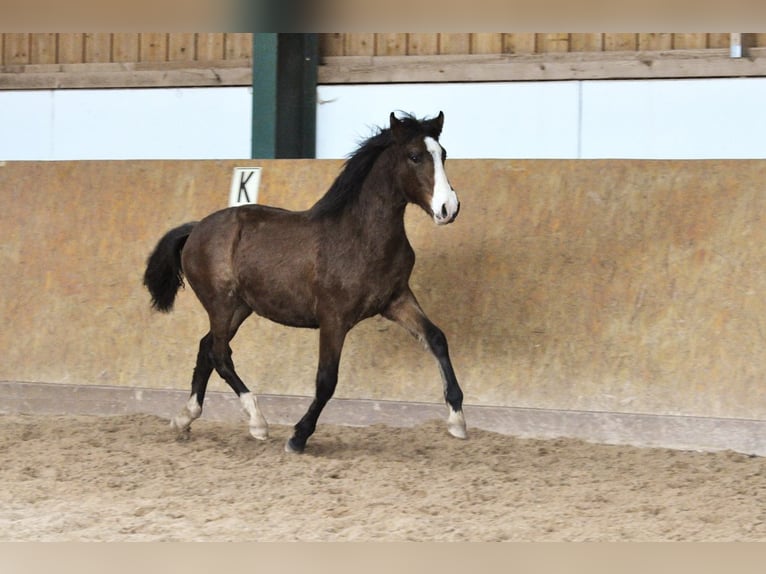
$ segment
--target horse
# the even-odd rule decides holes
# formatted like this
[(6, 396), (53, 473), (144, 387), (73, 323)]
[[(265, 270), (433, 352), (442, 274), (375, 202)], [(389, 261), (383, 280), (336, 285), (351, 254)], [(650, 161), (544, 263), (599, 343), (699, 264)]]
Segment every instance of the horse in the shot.
[(209, 316), (209, 330), (200, 341), (191, 384), (191, 396), (171, 424), (183, 437), (201, 413), (209, 378), (214, 369), (236, 393), (249, 420), (249, 433), (258, 440), (268, 439), (268, 424), (256, 400), (235, 370), (230, 343), (243, 321), (253, 313), (289, 327), (318, 329), (319, 346), (314, 399), (283, 448), (290, 453), (303, 453), (308, 439), (314, 432), (321, 412), (335, 392), (343, 343), (350, 329), (366, 318), (380, 315), (398, 324), (422, 342), (436, 359), (442, 379), (444, 396), (448, 408), (447, 431), (456, 438), (467, 438), (462, 393), (450, 359), (447, 340), (442, 330), (427, 318), (408, 283), (416, 258), (405, 232), (404, 210), (411, 202), (424, 210), (438, 226), (454, 222), (461, 204), (445, 173), (446, 152), (439, 142), (445, 114), (422, 120), (410, 115), (399, 117), (391, 112), (388, 126), (368, 138), (350, 155), (328, 191), (311, 208), (301, 212), (263, 205), (244, 205), (215, 211), (198, 222), (185, 223), (165, 233), (149, 256), (143, 281), (151, 296), (152, 307), (159, 312), (170, 312), (185, 278)]

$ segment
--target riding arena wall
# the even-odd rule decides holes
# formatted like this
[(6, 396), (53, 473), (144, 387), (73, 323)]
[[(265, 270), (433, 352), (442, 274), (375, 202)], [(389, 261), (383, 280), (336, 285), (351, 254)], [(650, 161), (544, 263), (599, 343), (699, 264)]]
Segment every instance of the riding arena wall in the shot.
[[(463, 205), (456, 222), (439, 228), (418, 207), (409, 207), (405, 224), (418, 257), (410, 284), (430, 318), (444, 330), (468, 406), (567, 412), (610, 413), (764, 422), (766, 418), (766, 355), (762, 350), (766, 333), (766, 227), (765, 160), (652, 161), (648, 160), (450, 160), (446, 169)], [(0, 251), (1, 381), (53, 389), (67, 387), (188, 391), (199, 339), (207, 330), (205, 313), (189, 288), (179, 293), (173, 314), (153, 313), (142, 280), (146, 257), (166, 230), (226, 206), (234, 166), (262, 167), (259, 202), (294, 209), (308, 208), (328, 187), (343, 163), (335, 160), (245, 160), (241, 161), (133, 161), (5, 162), (0, 168), (3, 241)], [(437, 365), (420, 344), (395, 325), (377, 316), (358, 325), (346, 340), (336, 398), (353, 400), (437, 404), (443, 396)], [(286, 328), (255, 317), (245, 323), (232, 344), (237, 370), (254, 392), (284, 397), (313, 395), (317, 340), (316, 331)], [(210, 390), (229, 391), (214, 375)]]

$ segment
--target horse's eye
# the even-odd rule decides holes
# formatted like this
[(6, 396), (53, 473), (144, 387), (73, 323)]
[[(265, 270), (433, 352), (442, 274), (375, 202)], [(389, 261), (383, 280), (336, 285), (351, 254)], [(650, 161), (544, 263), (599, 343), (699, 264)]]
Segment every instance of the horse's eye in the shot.
[(410, 161), (411, 161), (416, 164), (420, 163), (422, 159), (422, 154), (418, 152), (411, 152), (408, 156)]

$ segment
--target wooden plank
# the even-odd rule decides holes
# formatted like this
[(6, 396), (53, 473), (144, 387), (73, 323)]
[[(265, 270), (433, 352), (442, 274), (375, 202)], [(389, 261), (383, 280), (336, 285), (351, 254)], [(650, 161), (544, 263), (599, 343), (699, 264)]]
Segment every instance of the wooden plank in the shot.
[(58, 52), (57, 61), (61, 64), (74, 64), (83, 63), (84, 59), (84, 35), (79, 33), (60, 33), (58, 36)]
[(673, 35), (669, 33), (643, 33), (638, 35), (638, 50), (669, 50), (673, 48)]
[(198, 61), (218, 61), (224, 59), (224, 33), (197, 33), (197, 57)]
[(32, 64), (55, 64), (57, 61), (57, 39), (55, 33), (32, 33), (30, 40), (30, 53), (29, 62)]
[[(463, 55), (352, 57), (326, 57), (319, 71), (319, 83), (487, 81), (513, 81), (568, 79), (712, 77), (766, 76), (766, 48), (751, 48), (749, 58), (731, 59), (727, 49), (673, 50), (654, 52), (594, 52), (500, 55)], [(0, 89), (50, 89), (60, 87), (129, 87), (227, 85), (249, 85), (251, 80), (250, 61), (244, 60), (230, 62), (220, 59), (216, 62), (159, 62), (99, 64), (21, 64), (7, 65), (0, 67)], [(78, 42), (64, 41), (65, 45), (76, 46)], [(59, 48), (63, 38), (74, 35), (59, 35)], [(4, 46), (8, 45), (8, 38), (4, 36)]]
[(438, 54), (439, 44), (439, 35), (436, 33), (414, 33), (409, 34), (408, 43), (408, 55), (433, 55)]
[(0, 89), (41, 89), (143, 87), (190, 87), (213, 86), (251, 86), (252, 70), (250, 60), (228, 61), (220, 60), (214, 65), (210, 62), (169, 62), (60, 64), (48, 65), (20, 65), (0, 67)]
[(162, 62), (167, 61), (167, 33), (141, 33), (139, 47), (139, 61), (144, 62)]
[(517, 55), (461, 55), (366, 57), (328, 57), (319, 70), (319, 82), (324, 84), (410, 82), (524, 81), (588, 79), (689, 78), (753, 76), (766, 75), (766, 48), (754, 48), (747, 59), (730, 59), (728, 49), (676, 50), (661, 52), (606, 52)]
[(730, 34), (726, 33), (710, 33), (708, 35), (707, 48), (729, 48)]
[(575, 52), (586, 52), (603, 51), (603, 34), (597, 33), (574, 33), (570, 35), (570, 51)]
[(570, 45), (570, 38), (568, 33), (546, 33), (544, 34), (538, 34), (537, 43), (537, 53), (545, 53), (568, 52)]
[(196, 34), (192, 33), (170, 33), (168, 36), (168, 61), (191, 61), (196, 60)]
[(4, 64), (9, 65), (28, 64), (30, 61), (30, 34), (20, 33), (6, 33), (4, 36)]
[(631, 33), (619, 33), (615, 34), (604, 34), (604, 51), (635, 51), (637, 48), (638, 35)]
[(503, 52), (509, 54), (533, 54), (536, 50), (536, 35), (533, 33), (506, 33), (503, 38)]
[(503, 53), (503, 35), (500, 33), (474, 33), (470, 35), (470, 51), (474, 54), (499, 54)]
[(224, 47), (225, 45), (224, 56), (226, 60), (234, 60), (247, 59), (252, 57), (252, 33), (226, 33), (224, 39)]
[(703, 33), (673, 33), (673, 49), (698, 49), (707, 47), (707, 36)]
[(447, 55), (452, 54), (459, 55), (470, 54), (470, 34), (464, 33), (441, 33), (439, 39), (439, 53)]
[(112, 36), (112, 62), (139, 62), (139, 34), (135, 33), (114, 33)]
[(406, 33), (375, 33), (375, 55), (382, 56), (403, 56), (407, 54), (407, 42), (408, 38)]
[(319, 47), (320, 57), (329, 56), (344, 56), (344, 39), (342, 33), (323, 33), (319, 35)]
[(345, 48), (344, 53), (348, 56), (373, 56), (375, 48), (375, 35), (371, 33), (348, 33), (345, 38)]
[(111, 61), (111, 57), (112, 41), (111, 34), (107, 33), (86, 33), (84, 36), (84, 51), (85, 63), (106, 63)]

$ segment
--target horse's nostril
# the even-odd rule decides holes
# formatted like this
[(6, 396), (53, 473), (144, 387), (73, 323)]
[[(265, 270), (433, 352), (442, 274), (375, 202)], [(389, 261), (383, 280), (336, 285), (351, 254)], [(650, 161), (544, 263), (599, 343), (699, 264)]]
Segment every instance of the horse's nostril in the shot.
[(443, 204), (441, 208), (441, 216), (442, 218), (446, 218), (448, 214), (446, 206), (446, 204)]

